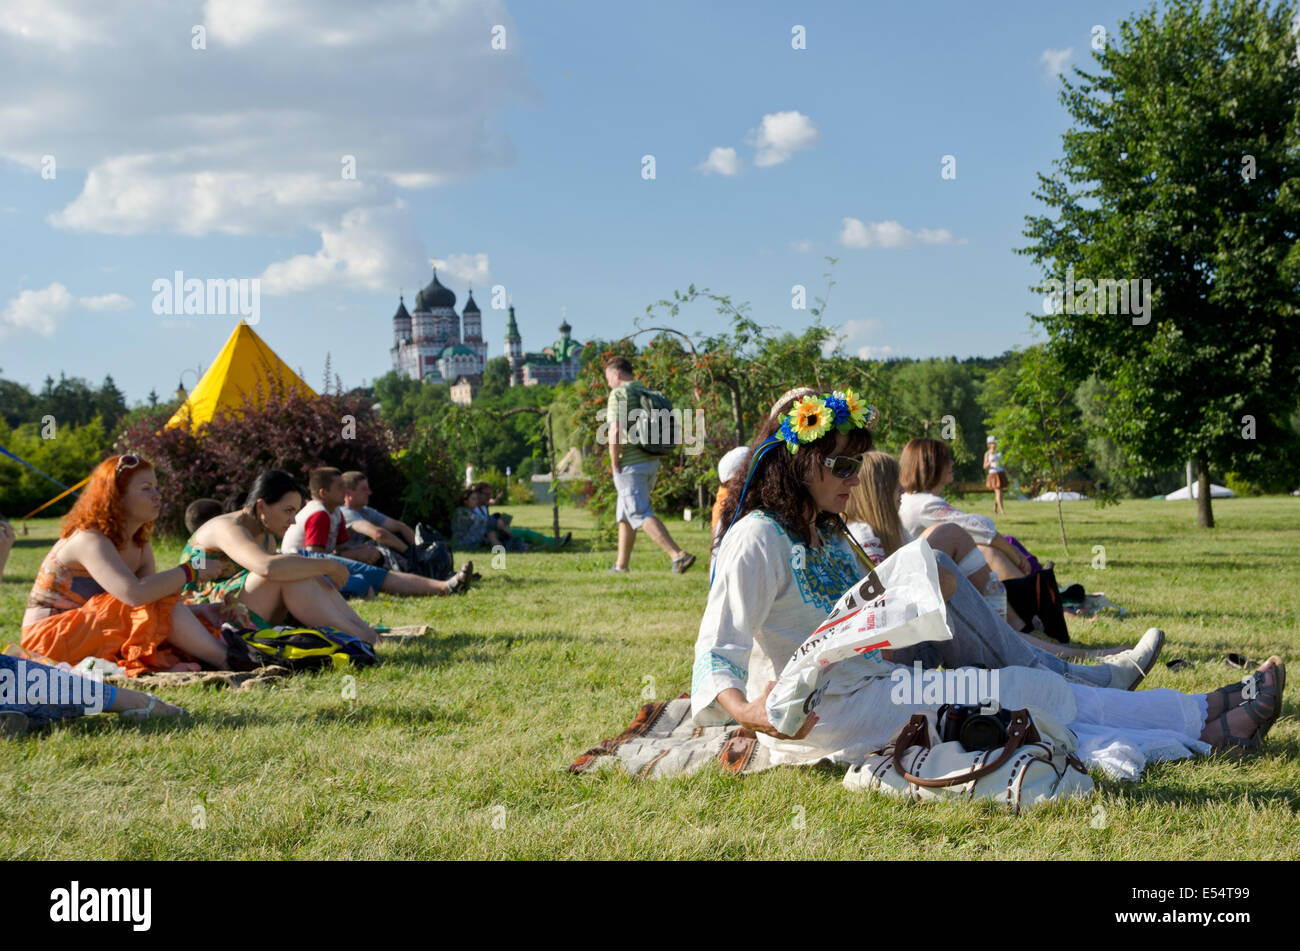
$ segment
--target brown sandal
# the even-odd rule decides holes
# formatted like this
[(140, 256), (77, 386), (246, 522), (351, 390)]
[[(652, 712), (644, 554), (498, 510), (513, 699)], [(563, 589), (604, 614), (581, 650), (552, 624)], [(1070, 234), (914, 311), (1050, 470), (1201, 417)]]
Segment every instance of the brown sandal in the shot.
[[(1255, 671), (1257, 694), (1253, 699), (1239, 704), (1256, 724), (1256, 729), (1250, 736), (1242, 737), (1232, 733), (1227, 721), (1228, 712), (1234, 707), (1228, 705), (1216, 719), (1223, 736), (1217, 747), (1222, 748), (1256, 749), (1267, 734), (1280, 715), (1285, 684), (1285, 667), (1280, 658), (1275, 655), (1268, 659), (1265, 664), (1271, 663), (1274, 674), (1273, 683), (1265, 685), (1263, 681), (1266, 670)], [(1239, 686), (1243, 687), (1250, 678), (1246, 678)]]

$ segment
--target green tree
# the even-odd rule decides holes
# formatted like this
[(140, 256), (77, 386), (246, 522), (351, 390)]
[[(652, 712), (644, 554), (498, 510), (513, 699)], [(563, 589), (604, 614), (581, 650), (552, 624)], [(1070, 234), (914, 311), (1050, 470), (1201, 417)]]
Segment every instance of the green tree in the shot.
[(1198, 468), (1198, 525), (1213, 526), (1209, 489), (1211, 469), (1251, 473), (1261, 468), (1285, 437), (1300, 368), (1300, 84), (1292, 1), (1271, 8), (1245, 0), (1173, 0), (1160, 16), (1153, 7), (1119, 26), (1119, 41), (1093, 53), (1098, 72), (1075, 71), (1077, 84), (1063, 78), (1062, 100), (1075, 124), (1063, 137), (1063, 156), (1034, 192), (1051, 214), (1027, 218), (1028, 253), (1044, 270), (1043, 292), (1061, 290), (1047, 281), (1150, 280), (1144, 314), (1115, 313), (1113, 293), (1099, 314), (1091, 285), (1080, 285), (1075, 303), (1039, 318), (1076, 384), (1095, 371), (1110, 391), (1104, 406), (1105, 427), (1134, 467), (1149, 473), (1194, 458)]
[(902, 360), (886, 365), (884, 387), (891, 394), (898, 415), (894, 427), (901, 442), (897, 448), (914, 436), (949, 440), (954, 454), (955, 474), (962, 479), (979, 479), (985, 434), (979, 399), (980, 383), (978, 370), (974, 365), (958, 363), (955, 359)]
[(1086, 444), (1079, 412), (1073, 398), (1073, 391), (1060, 362), (1048, 347), (1038, 344), (1023, 351), (1018, 361), (998, 371), (994, 390), (1010, 395), (988, 421), (996, 433), (1008, 464), (1015, 466), (1033, 489), (1051, 487), (1057, 494), (1057, 512), (1062, 544), (1069, 555), (1060, 496), (1065, 489), (1068, 474), (1087, 465)]
[(483, 376), (483, 383), (479, 396), (488, 398), (502, 394), (510, 388), (511, 372), (508, 359), (504, 356), (497, 356), (489, 359), (485, 364)]

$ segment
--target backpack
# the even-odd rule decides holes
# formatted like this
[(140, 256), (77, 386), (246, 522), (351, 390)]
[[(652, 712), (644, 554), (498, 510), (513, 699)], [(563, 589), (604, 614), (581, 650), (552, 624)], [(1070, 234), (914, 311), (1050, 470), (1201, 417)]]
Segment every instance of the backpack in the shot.
[(329, 627), (317, 629), (283, 626), (271, 629), (234, 631), (231, 625), (223, 627), (223, 634), (228, 644), (233, 637), (243, 640), (250, 658), (259, 654), (264, 663), (285, 666), (295, 671), (374, 666), (379, 662), (372, 647), (354, 636)]
[(451, 547), (443, 536), (425, 522), (419, 522), (415, 529), (415, 545), (407, 554), (414, 573), (437, 580), (447, 580), (455, 573), (453, 553)]
[(638, 392), (638, 407), (629, 407), (629, 417), (634, 408), (642, 411), (635, 423), (630, 424), (628, 441), (637, 445), (644, 451), (653, 455), (670, 455), (681, 442), (680, 422), (672, 413), (672, 403), (663, 393), (641, 387)]

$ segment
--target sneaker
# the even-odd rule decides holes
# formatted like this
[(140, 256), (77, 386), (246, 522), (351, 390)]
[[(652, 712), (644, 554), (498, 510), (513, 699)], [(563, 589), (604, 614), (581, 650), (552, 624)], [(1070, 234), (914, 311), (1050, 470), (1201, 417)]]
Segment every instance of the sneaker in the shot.
[(29, 727), (29, 720), (23, 713), (12, 711), (0, 711), (0, 737), (14, 738), (23, 735)]
[(1150, 628), (1133, 648), (1111, 658), (1104, 659), (1102, 663), (1111, 668), (1111, 687), (1119, 689), (1132, 690), (1139, 685), (1155, 664), (1164, 645), (1165, 633), (1158, 628)]
[(629, 570), (626, 568), (621, 568), (616, 565), (608, 569), (607, 573), (628, 573)]
[(672, 561), (672, 569), (673, 573), (683, 573), (691, 567), (695, 563), (696, 559), (694, 555), (688, 552), (684, 552), (680, 557)]

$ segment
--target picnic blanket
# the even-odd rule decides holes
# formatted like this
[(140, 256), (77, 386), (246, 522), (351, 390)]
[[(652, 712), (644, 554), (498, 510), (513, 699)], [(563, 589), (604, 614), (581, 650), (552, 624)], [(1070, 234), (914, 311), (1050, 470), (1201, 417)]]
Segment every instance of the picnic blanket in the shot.
[[(758, 742), (755, 736), (732, 721), (722, 725), (700, 727), (692, 720), (688, 693), (673, 700), (653, 702), (642, 707), (630, 726), (618, 736), (589, 749), (567, 768), (569, 772), (582, 773), (616, 768), (633, 777), (654, 779), (693, 773), (714, 761), (730, 774), (749, 774), (772, 768), (769, 749)], [(1178, 760), (1210, 752), (1208, 743), (1193, 741), (1165, 729), (1123, 730), (1089, 724), (1071, 723), (1081, 743), (1076, 755), (1091, 769), (1100, 770), (1112, 779), (1137, 782), (1149, 762)]]
[(605, 740), (584, 753), (567, 768), (571, 772), (580, 773), (619, 768), (638, 779), (692, 774), (710, 762), (716, 762), (726, 771), (733, 774), (754, 773), (771, 767), (769, 750), (757, 742), (756, 737), (733, 722), (718, 726), (697, 726), (691, 716), (690, 694), (683, 694), (676, 699), (649, 703), (642, 707), (629, 727), (615, 738)]
[(289, 668), (273, 665), (250, 671), (219, 671), (215, 670), (184, 672), (167, 671), (150, 673), (132, 677), (116, 674), (105, 676), (104, 681), (115, 686), (141, 690), (189, 686), (220, 686), (240, 690), (253, 689), (270, 685), (292, 673)]

